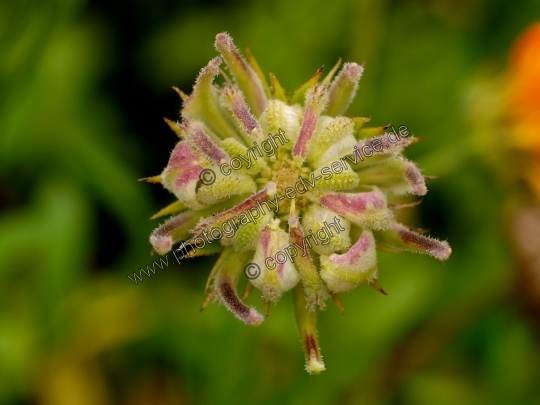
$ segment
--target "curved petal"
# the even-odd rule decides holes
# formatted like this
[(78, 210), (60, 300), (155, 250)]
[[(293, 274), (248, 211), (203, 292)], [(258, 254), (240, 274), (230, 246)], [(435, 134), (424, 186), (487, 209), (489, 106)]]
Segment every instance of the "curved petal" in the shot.
[(250, 280), (255, 287), (261, 290), (263, 297), (266, 301), (278, 301), (283, 292), (290, 290), (300, 281), (300, 276), (295, 268), (294, 261), (298, 252), (294, 247), (289, 245), (288, 236), (286, 232), (279, 227), (279, 220), (275, 220), (272, 224), (268, 225), (261, 231), (259, 240), (257, 244), (253, 261), (259, 266), (261, 272), (259, 276)]
[(237, 294), (236, 289), (240, 276), (249, 257), (249, 253), (236, 253), (232, 247), (228, 247), (222, 253), (211, 272), (215, 274), (214, 288), (220, 301), (239, 319), (247, 324), (257, 326), (264, 320), (264, 317), (255, 309), (244, 304)]
[(188, 211), (170, 218), (152, 232), (150, 236), (150, 242), (156, 252), (160, 254), (164, 254), (170, 251), (173, 244), (189, 238), (191, 228), (196, 224), (200, 217), (199, 213), (192, 211)]
[(220, 52), (222, 56), (234, 77), (238, 86), (242, 91), (249, 106), (256, 116), (259, 116), (264, 110), (266, 106), (266, 97), (263, 85), (260, 79), (252, 68), (242, 57), (235, 46), (231, 37), (226, 33), (221, 33), (216, 36), (215, 45), (216, 49)]
[(388, 159), (382, 162), (357, 171), (360, 177), (362, 184), (377, 185), (379, 188), (397, 195), (410, 194), (421, 196), (427, 194), (427, 189), (424, 178), (420, 171), (415, 164), (407, 160), (400, 156)]
[(440, 241), (436, 239), (424, 236), (399, 223), (395, 223), (388, 229), (374, 232), (379, 247), (396, 252), (406, 251), (427, 254), (440, 260), (447, 260), (452, 251), (449, 245), (446, 241)]
[(203, 170), (202, 164), (205, 159), (192, 149), (186, 141), (181, 141), (176, 144), (168, 163), (161, 175), (161, 181), (164, 187), (171, 192), (184, 204), (189, 208), (198, 210), (206, 208), (208, 206), (197, 201), (196, 193), (196, 189), (200, 174)]
[(375, 239), (372, 233), (365, 229), (356, 243), (345, 253), (341, 255), (333, 254), (329, 256), (321, 255), (321, 277), (332, 292), (336, 293), (351, 290), (358, 286), (369, 282), (377, 276), (377, 257)]
[(393, 214), (387, 206), (387, 201), (383, 192), (374, 186), (371, 192), (347, 193), (328, 193), (323, 195), (318, 198), (319, 203), (349, 220), (353, 223), (363, 228), (382, 229), (389, 227), (393, 223), (394, 219)]
[(216, 57), (209, 62), (207, 66), (202, 69), (195, 83), (192, 94), (185, 100), (182, 110), (182, 116), (189, 119), (198, 120), (202, 121), (221, 138), (233, 137), (238, 139), (239, 135), (229, 119), (226, 110), (221, 104), (217, 92), (217, 88), (212, 84), (213, 80), (220, 72), (219, 67), (222, 62), (221, 57)]
[(219, 146), (214, 143), (204, 125), (202, 122), (194, 121), (184, 118), (181, 127), (185, 138), (192, 148), (199, 151), (203, 154), (212, 162), (217, 165), (230, 159), (226, 152), (222, 150)]

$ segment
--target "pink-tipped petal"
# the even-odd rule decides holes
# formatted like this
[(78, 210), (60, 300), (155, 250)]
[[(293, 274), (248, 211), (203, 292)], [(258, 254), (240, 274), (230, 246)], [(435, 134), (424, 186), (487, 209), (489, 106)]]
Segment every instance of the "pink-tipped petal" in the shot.
[(305, 158), (307, 154), (309, 144), (315, 130), (319, 118), (326, 105), (328, 98), (328, 93), (326, 85), (316, 84), (306, 94), (306, 98), (303, 121), (298, 138), (293, 149), (293, 156), (300, 156), (301, 158)]
[(245, 266), (251, 254), (250, 252), (239, 253), (234, 251), (233, 247), (227, 247), (221, 254), (212, 271), (215, 275), (214, 288), (220, 301), (240, 320), (249, 325), (257, 326), (264, 320), (263, 316), (253, 308), (246, 306), (239, 297), (236, 291), (236, 287), (243, 272)]
[[(227, 221), (233, 221), (237, 222), (242, 214), (245, 215), (250, 208), (256, 208), (261, 210), (260, 205), (261, 203), (266, 201), (276, 193), (276, 184), (273, 182), (269, 182), (265, 187), (265, 188), (256, 193), (239, 204), (230, 209), (215, 215), (200, 220), (196, 227), (192, 230), (192, 234), (196, 236), (201, 234), (204, 231), (209, 231), (213, 228), (220, 227)], [(221, 240), (225, 241), (226, 237)]]
[(388, 209), (386, 198), (383, 192), (374, 186), (373, 191), (356, 193), (328, 193), (319, 197), (319, 202), (324, 206), (344, 217), (353, 223), (363, 228), (378, 229), (383, 229), (388, 227), (393, 221), (393, 213)]
[(167, 166), (161, 175), (163, 186), (170, 191), (184, 204), (189, 208), (198, 210), (208, 207), (204, 204), (202, 204), (197, 200), (196, 193), (196, 189), (200, 174), (203, 169), (202, 162), (204, 158), (191, 148), (189, 144), (185, 141), (179, 141), (175, 147), (172, 153)]
[(383, 190), (398, 195), (411, 194), (421, 196), (427, 194), (427, 189), (424, 177), (414, 163), (407, 160), (400, 156), (395, 156), (377, 164), (360, 169), (356, 171), (360, 178), (362, 183), (368, 185), (376, 185)]
[(247, 62), (243, 58), (234, 44), (232, 38), (226, 33), (221, 33), (216, 36), (215, 47), (221, 54), (234, 77), (238, 86), (244, 94), (248, 105), (257, 117), (263, 112), (266, 106), (266, 97), (263, 85), (261, 81), (255, 72)]
[(189, 119), (202, 121), (206, 125), (219, 137), (223, 139), (230, 137), (240, 138), (233, 126), (229, 121), (226, 109), (222, 106), (218, 96), (218, 92), (213, 83), (214, 78), (220, 73), (219, 67), (222, 62), (221, 57), (216, 57), (209, 62), (201, 71), (194, 86), (192, 94), (185, 100), (182, 110), (182, 116)]
[(378, 247), (388, 250), (397, 252), (406, 251), (426, 254), (443, 261), (449, 258), (452, 251), (449, 245), (446, 241), (442, 241), (422, 235), (399, 223), (394, 223), (391, 228), (381, 231), (374, 232), (377, 242)]
[(250, 137), (254, 137), (257, 141), (262, 139), (262, 133), (261, 128), (256, 118), (252, 114), (240, 90), (236, 86), (225, 84), (221, 94), (222, 94), (222, 99), (224, 103), (245, 133)]
[(224, 277), (219, 279), (215, 286), (222, 303), (240, 320), (247, 324), (256, 326), (263, 322), (264, 318), (260, 313), (253, 308), (246, 306), (239, 297), (230, 280)]
[(316, 311), (312, 311), (306, 306), (306, 302), (309, 298), (302, 289), (300, 285), (294, 289), (293, 297), (295, 318), (303, 347), (306, 361), (305, 368), (309, 374), (318, 374), (326, 369), (323, 361), (318, 340), (316, 323), (317, 319)]
[(345, 253), (341, 255), (335, 254), (328, 256), (321, 256), (321, 277), (332, 292), (336, 293), (350, 290), (358, 286), (369, 282), (376, 277), (377, 269), (377, 256), (374, 236), (370, 231), (364, 230), (357, 242)]
[(194, 148), (198, 150), (202, 153), (211, 161), (216, 165), (220, 165), (222, 162), (230, 160), (229, 156), (218, 146), (214, 143), (201, 122), (193, 121), (184, 118), (181, 128), (184, 131), (185, 137), (189, 144)]
[(200, 215), (197, 215), (196, 212), (188, 211), (173, 217), (167, 220), (161, 225), (153, 231), (150, 237), (150, 241), (155, 251), (160, 254), (164, 254), (170, 251), (173, 244), (188, 238), (190, 234), (190, 230), (196, 223), (199, 219)]
[(427, 188), (425, 184), (425, 179), (419, 170), (414, 163), (410, 162), (409, 161), (406, 169), (405, 174), (406, 179), (410, 186), (411, 194), (421, 196), (425, 195), (427, 192)]
[[(275, 220), (274, 222), (268, 225), (261, 231), (254, 255), (253, 262), (259, 266), (260, 271), (260, 275), (250, 280), (252, 284), (262, 292), (265, 301), (272, 301), (276, 302), (280, 299), (283, 292), (290, 290), (300, 281), (300, 276), (297, 271), (294, 264), (299, 252), (294, 246), (290, 246), (287, 233), (279, 227), (279, 220)], [(283, 254), (286, 260), (283, 262)]]
[(332, 84), (330, 90), (328, 106), (326, 110), (326, 115), (333, 116), (342, 115), (347, 109), (355, 95), (358, 87), (358, 83), (364, 70), (363, 66), (353, 63), (345, 63), (342, 69)]

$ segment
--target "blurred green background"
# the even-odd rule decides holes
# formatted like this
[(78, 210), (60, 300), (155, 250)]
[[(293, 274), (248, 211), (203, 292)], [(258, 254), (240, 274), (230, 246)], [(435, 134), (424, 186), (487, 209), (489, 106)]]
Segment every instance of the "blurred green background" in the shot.
[[(540, 404), (540, 357), (538, 313), (525, 299), (519, 283), (522, 260), (512, 247), (510, 204), (516, 191), (504, 178), (505, 169), (511, 170), (516, 161), (509, 153), (499, 171), (489, 164), (490, 150), (474, 139), (470, 94), (476, 84), (504, 73), (510, 45), (522, 30), (540, 16), (540, 1), (481, 0), (251, 1), (96, 0), (2, 1), (0, 8), (0, 404), (397, 404), (401, 405), (466, 404)], [(245, 326), (216, 304), (199, 313), (206, 278), (215, 258), (202, 258), (169, 267), (135, 286), (127, 277), (153, 261), (147, 236), (158, 223), (148, 218), (174, 199), (161, 186), (137, 182), (138, 178), (160, 174), (177, 139), (161, 118), (177, 119), (181, 101), (170, 85), (190, 92), (198, 71), (215, 55), (214, 36), (228, 30), (240, 47), (247, 43), (265, 72), (274, 72), (287, 90), (292, 91), (323, 65), (328, 69), (340, 58), (367, 64), (350, 116), (371, 116), (373, 125), (402, 124), (424, 139), (406, 152), (427, 174), (437, 176), (420, 206), (406, 211), (407, 224), (430, 229), (431, 236), (449, 240), (454, 252), (446, 264), (427, 257), (379, 253), (380, 284), (390, 293), (386, 297), (365, 286), (342, 296), (346, 314), (342, 316), (332, 305), (319, 315), (319, 337), (327, 371), (317, 376), (307, 375), (288, 294), (271, 312), (269, 319), (257, 328)], [(261, 309), (261, 300), (255, 292), (249, 300)]]

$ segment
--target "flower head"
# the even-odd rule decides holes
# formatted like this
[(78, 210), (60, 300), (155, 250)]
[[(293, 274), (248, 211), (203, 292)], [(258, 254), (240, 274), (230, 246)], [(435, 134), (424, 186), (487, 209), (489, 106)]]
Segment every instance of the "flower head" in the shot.
[[(150, 180), (159, 182), (176, 196), (177, 201), (157, 214), (175, 214), (151, 234), (150, 241), (157, 253), (165, 254), (180, 242), (181, 258), (220, 253), (207, 282), (208, 295), (203, 307), (216, 298), (238, 318), (247, 324), (258, 325), (265, 319), (257, 310), (246, 305), (236, 292), (239, 280), (245, 276), (249, 279), (247, 293), (253, 287), (260, 290), (267, 307), (289, 290), (294, 290), (295, 313), (306, 356), (306, 370), (311, 374), (324, 370), (316, 330), (316, 308), (324, 309), (330, 297), (341, 307), (338, 294), (366, 283), (382, 291), (377, 281), (377, 249), (424, 253), (441, 260), (446, 260), (452, 251), (446, 242), (427, 237), (397, 222), (387, 200), (389, 194), (424, 195), (427, 191), (424, 177), (416, 166), (402, 155), (403, 150), (415, 141), (406, 129), (364, 128), (369, 119), (343, 116), (355, 95), (364, 67), (355, 63), (345, 63), (337, 76), (338, 64), (323, 79), (322, 69), (290, 96), (286, 93), (275, 76), (270, 74), (270, 85), (248, 50), (248, 61), (242, 57), (227, 33), (217, 34), (215, 45), (221, 56), (213, 59), (200, 72), (190, 96), (180, 93), (184, 102), (179, 123), (165, 120), (180, 137), (163, 172)], [(222, 85), (216, 84), (216, 76), (221, 76)], [(224, 63), (229, 73), (221, 69)]]

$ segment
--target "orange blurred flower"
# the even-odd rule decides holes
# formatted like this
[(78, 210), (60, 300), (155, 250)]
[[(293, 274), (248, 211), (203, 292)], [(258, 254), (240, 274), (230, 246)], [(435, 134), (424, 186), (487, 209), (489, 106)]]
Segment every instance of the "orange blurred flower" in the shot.
[(509, 109), (511, 124), (512, 143), (527, 154), (528, 158), (524, 175), (537, 199), (540, 204), (540, 21), (524, 31), (514, 43), (510, 53), (509, 68), (509, 82), (508, 87), (510, 104)]

